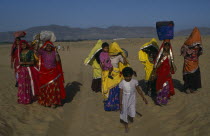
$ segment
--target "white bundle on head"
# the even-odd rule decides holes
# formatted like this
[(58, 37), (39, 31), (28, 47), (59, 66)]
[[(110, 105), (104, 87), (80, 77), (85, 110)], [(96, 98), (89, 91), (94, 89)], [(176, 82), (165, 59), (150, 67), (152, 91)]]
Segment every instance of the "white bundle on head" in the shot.
[(44, 41), (48, 41), (55, 42), (56, 41), (56, 37), (54, 33), (55, 32), (49, 31), (41, 31), (40, 36), (40, 40), (46, 42)]

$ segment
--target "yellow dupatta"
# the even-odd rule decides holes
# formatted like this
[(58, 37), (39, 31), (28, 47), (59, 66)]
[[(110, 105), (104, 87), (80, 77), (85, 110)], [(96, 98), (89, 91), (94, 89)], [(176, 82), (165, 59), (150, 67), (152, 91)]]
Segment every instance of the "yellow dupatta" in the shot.
[[(108, 78), (109, 72), (110, 71), (102, 71), (102, 94), (105, 100), (109, 97), (109, 93), (110, 89), (111, 89), (117, 86), (123, 79), (123, 77), (121, 73), (124, 68), (128, 66), (129, 66), (129, 64), (125, 65), (123, 63), (119, 62), (119, 68), (113, 68), (113, 70), (111, 74), (113, 78), (113, 79)], [(111, 44), (109, 48), (109, 55), (116, 55), (120, 53), (121, 52), (124, 57), (125, 55), (123, 51), (120, 47), (116, 42), (115, 42)]]
[(86, 59), (85, 58), (84, 64), (87, 65), (88, 65), (88, 64), (92, 66), (93, 70), (93, 77), (94, 79), (101, 78), (101, 75), (102, 71), (100, 65), (96, 60), (94, 56), (96, 53), (102, 49), (102, 47), (101, 47), (103, 42), (101, 41), (103, 40), (98, 40), (97, 42), (91, 51)]
[(157, 42), (155, 38), (154, 37), (151, 41), (146, 43), (140, 47), (140, 50), (138, 54), (139, 54), (139, 59), (141, 63), (146, 67), (144, 67), (145, 73), (145, 80), (147, 80), (147, 82), (150, 78), (151, 72), (152, 74), (154, 64), (153, 64), (150, 62), (148, 57), (149, 57), (147, 53), (143, 51), (143, 49), (149, 47), (149, 46), (153, 46), (157, 48), (157, 49), (159, 48)]

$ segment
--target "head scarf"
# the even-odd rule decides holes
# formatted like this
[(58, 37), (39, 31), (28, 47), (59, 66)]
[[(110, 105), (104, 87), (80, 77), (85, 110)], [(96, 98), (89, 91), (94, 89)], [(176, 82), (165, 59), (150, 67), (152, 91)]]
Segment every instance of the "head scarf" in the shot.
[(192, 53), (194, 49), (193, 48), (191, 49), (188, 47), (193, 47), (197, 45), (199, 45), (200, 49), (199, 50), (199, 54), (200, 56), (203, 52), (203, 48), (201, 44), (202, 44), (201, 35), (199, 29), (196, 27), (195, 27), (192, 32), (190, 36), (188, 38), (184, 43), (184, 44), (181, 48), (181, 55), (185, 57), (187, 54)]
[(198, 44), (202, 44), (200, 31), (199, 30), (197, 27), (195, 27), (192, 32), (188, 39), (186, 40), (184, 44), (188, 46), (193, 46)]
[(55, 47), (51, 41), (46, 41), (40, 49), (45, 49), (47, 45), (51, 45), (52, 46), (52, 50), (55, 50)]
[(118, 43), (114, 42), (110, 45), (109, 50), (109, 54), (110, 56), (115, 55), (119, 55), (117, 54), (122, 53), (122, 54), (125, 58), (126, 56), (124, 52), (120, 47)]
[(22, 50), (22, 44), (25, 43), (27, 48), (30, 49), (31, 49), (31, 47), (26, 40), (21, 40), (20, 43), (20, 48), (21, 46), (20, 50)]
[(86, 59), (85, 58), (84, 64), (86, 65), (90, 64), (91, 66), (91, 63), (90, 63), (93, 59), (96, 54), (97, 53), (103, 48), (101, 47), (103, 42), (101, 41), (103, 40), (98, 40), (94, 47), (92, 49), (90, 53)]
[[(159, 61), (160, 61), (162, 53), (163, 53), (164, 49), (164, 45), (166, 42), (170, 42), (170, 40), (166, 39), (168, 40), (164, 40), (159, 50), (159, 52), (155, 61), (154, 67), (156, 68)], [(170, 46), (169, 52), (172, 62), (174, 61), (172, 49), (171, 43)]]

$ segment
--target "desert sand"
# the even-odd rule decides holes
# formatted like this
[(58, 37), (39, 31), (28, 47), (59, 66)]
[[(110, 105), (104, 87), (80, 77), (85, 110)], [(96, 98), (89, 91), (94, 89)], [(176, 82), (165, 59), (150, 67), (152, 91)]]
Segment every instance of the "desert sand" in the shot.
[[(180, 56), (180, 48), (185, 41), (185, 37), (178, 37), (171, 41), (175, 58), (175, 62), (178, 70), (173, 76), (176, 95), (172, 97), (172, 98), (167, 105), (162, 107), (156, 106), (150, 97), (146, 96), (149, 103), (148, 105), (144, 104), (140, 96), (137, 96), (137, 111), (143, 115), (142, 117), (135, 115), (134, 123), (129, 125), (129, 133), (125, 135), (123, 126), (119, 121), (119, 112), (105, 112), (103, 109), (103, 99), (101, 93), (96, 93), (91, 90), (92, 74), (92, 70), (91, 66), (85, 66), (83, 63), (96, 41), (88, 41), (55, 43), (55, 45), (70, 46), (70, 51), (60, 51), (64, 71), (66, 91), (67, 91), (67, 99), (64, 106), (53, 109), (41, 106), (35, 102), (29, 105), (22, 105), (17, 103), (17, 88), (15, 88), (15, 80), (13, 72), (10, 68), (10, 58), (9, 54), (11, 45), (0, 45), (0, 82), (0, 135), (5, 136), (120, 136), (124, 135), (131, 136), (160, 136), (164, 135), (169, 136), (210, 136), (210, 66), (210, 53), (207, 52), (210, 50), (210, 37), (206, 35), (203, 39), (204, 54), (200, 58), (200, 65), (202, 80), (202, 86), (204, 87), (194, 94), (185, 94), (183, 91), (182, 68), (183, 64), (183, 57)], [(139, 82), (143, 89), (145, 89), (144, 82), (144, 69), (138, 58), (138, 53), (140, 46), (149, 41), (149, 38), (139, 38), (137, 39), (123, 39), (117, 41), (121, 47), (126, 49), (129, 53), (129, 61), (134, 70), (137, 72)], [(111, 44), (112, 40), (105, 40)], [(161, 43), (159, 40), (159, 47)]]

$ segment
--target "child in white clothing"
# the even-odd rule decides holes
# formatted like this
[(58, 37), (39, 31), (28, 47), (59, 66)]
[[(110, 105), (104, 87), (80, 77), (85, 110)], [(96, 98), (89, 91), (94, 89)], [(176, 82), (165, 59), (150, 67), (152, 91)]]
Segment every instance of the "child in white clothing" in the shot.
[(120, 118), (123, 123), (125, 126), (125, 131), (127, 134), (128, 130), (128, 116), (131, 122), (133, 122), (133, 118), (135, 117), (136, 111), (135, 104), (136, 106), (136, 90), (140, 95), (145, 103), (147, 104), (147, 101), (144, 96), (139, 86), (138, 85), (138, 81), (134, 79), (132, 79), (132, 77), (134, 73), (133, 69), (129, 67), (127, 67), (123, 69), (122, 73), (124, 77), (124, 78), (119, 85), (120, 91)]

